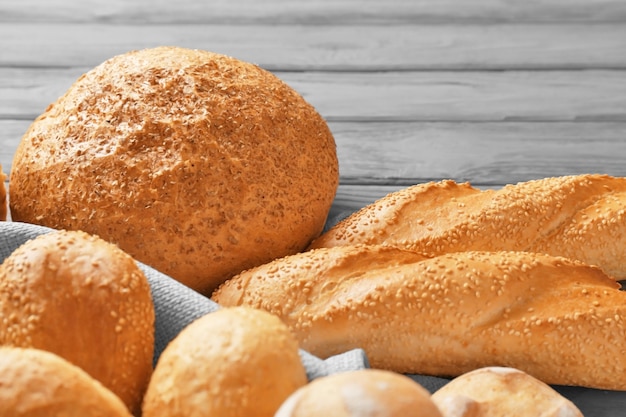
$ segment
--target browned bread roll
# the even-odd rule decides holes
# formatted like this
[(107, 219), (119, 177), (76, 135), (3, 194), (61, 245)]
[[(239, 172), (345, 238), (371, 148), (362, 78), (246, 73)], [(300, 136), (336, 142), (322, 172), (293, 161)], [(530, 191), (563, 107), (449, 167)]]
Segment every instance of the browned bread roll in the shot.
[(134, 260), (115, 246), (98, 238), (79, 231), (55, 231), (30, 240), (14, 251), (0, 266), (0, 344), (21, 347), (31, 347), (53, 352), (84, 370), (117, 395), (133, 413), (137, 413), (152, 371), (155, 313), (148, 282)]
[(444, 417), (538, 417), (583, 417), (582, 412), (570, 401), (546, 384), (519, 370), (507, 367), (485, 367), (466, 373), (456, 378), (435, 392), (431, 397), (442, 412)]
[(338, 164), (334, 139), (325, 121), (305, 99), (271, 73), (249, 63), (210, 52), (173, 47), (160, 47), (117, 55), (82, 76), (28, 128), (15, 153), (11, 175), (11, 208), (13, 220), (44, 225), (57, 229), (80, 229), (111, 241), (136, 258), (201, 292), (210, 293), (218, 284), (239, 271), (303, 249), (321, 233), (338, 185)]
[(6, 177), (2, 169), (2, 167), (0, 164), (0, 221), (5, 221), (7, 218), (7, 195), (5, 183)]
[(264, 417), (273, 416), (283, 401), (296, 390), (307, 383), (307, 375), (300, 358), (297, 342), (285, 324), (278, 318), (266, 312), (245, 307), (222, 309), (204, 316), (191, 323), (168, 345), (160, 357), (144, 399), (143, 417), (176, 417), (199, 416)]
[(431, 398), (430, 393), (424, 388), (406, 376), (391, 372), (381, 370), (365, 369), (334, 374), (319, 378), (299, 389), (284, 402), (274, 417), (372, 417), (376, 416), (395, 417), (442, 417), (441, 413)]
[(581, 175), (549, 178), (510, 185), (498, 190), (479, 191), (466, 183), (460, 184), (450, 181), (421, 184), (393, 193), (362, 209), (338, 224), (314, 242), (310, 248), (360, 244), (382, 244), (395, 245), (431, 254), (470, 250), (493, 251), (501, 250), (532, 251), (567, 257), (602, 267), (609, 274), (618, 279), (626, 279), (626, 178), (597, 175)]
[(131, 417), (130, 413), (122, 401), (110, 391), (81, 369), (56, 355), (42, 350), (27, 348), (17, 348), (2, 346), (0, 350), (0, 415), (6, 417), (48, 417), (53, 416), (76, 417)]
[(354, 348), (364, 348), (373, 367), (401, 372), (443, 376), (456, 376), (477, 368), (492, 365), (510, 366), (523, 370), (546, 383), (626, 390), (626, 319), (626, 293), (619, 290), (619, 284), (603, 273), (601, 269), (563, 258), (524, 252), (458, 252), (431, 258), (394, 247), (341, 246), (314, 250), (277, 260), (234, 277), (219, 288), (211, 298), (225, 306), (244, 305), (264, 309), (281, 317), (299, 339), (302, 348), (323, 358)]

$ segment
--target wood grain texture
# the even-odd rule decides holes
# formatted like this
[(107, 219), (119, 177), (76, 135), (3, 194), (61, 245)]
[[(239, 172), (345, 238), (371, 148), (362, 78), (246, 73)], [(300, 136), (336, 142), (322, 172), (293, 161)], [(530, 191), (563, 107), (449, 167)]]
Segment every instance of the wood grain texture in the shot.
[(529, 2), (524, 1), (490, 0), (390, 0), (381, 2), (377, 0), (312, 0), (297, 2), (286, 0), (270, 0), (261, 2), (254, 0), (215, 0), (208, 2), (193, 0), (157, 0), (146, 2), (120, 0), (87, 0), (78, 2), (63, 0), (22, 0), (0, 3), (0, 20), (15, 22), (102, 22), (143, 24), (166, 23), (257, 23), (272, 24), (295, 23), (306, 25), (337, 23), (347, 24), (360, 23), (393, 25), (397, 23), (430, 24), (449, 22), (460, 24), (471, 22), (486, 24), (497, 22), (540, 22), (544, 23), (565, 22), (622, 22), (626, 20), (626, 4), (620, 0), (540, 0)]
[(342, 187), (336, 205), (357, 207), (379, 195), (378, 187), (396, 187), (449, 177), (486, 187), (546, 176), (594, 171), (626, 176), (620, 158), (626, 154), (626, 3), (619, 1), (546, 0), (531, 2), (511, 2), (504, 0), (394, 0), (383, 2), (354, 0), (295, 2), (272, 0), (261, 3), (249, 0), (202, 2), (186, 0), (176, 3), (162, 1), (144, 2), (110, 1), (26, 0), (0, 3), (0, 162), (8, 168), (18, 141), (30, 122), (69, 87), (78, 76), (113, 55), (140, 48), (166, 44), (208, 49), (250, 61), (274, 72), (306, 97), (329, 122), (338, 146)]
[[(329, 121), (501, 121), (505, 120), (552, 121), (626, 121), (626, 71), (600, 70), (583, 71), (514, 71), (496, 72), (468, 71), (406, 72), (361, 72), (357, 73), (331, 72), (274, 72), (281, 78), (299, 92)], [(87, 68), (29, 68), (0, 67), (0, 118), (32, 119), (65, 91)]]
[(165, 45), (173, 45), (209, 50), (230, 55), (275, 71), (346, 71), (483, 70), (527, 70), (622, 69), (626, 68), (626, 24), (571, 24), (563, 25), (527, 24), (455, 25), (451, 24), (429, 25), (402, 24), (392, 25), (295, 25), (177, 24), (135, 25), (131, 24), (83, 23), (79, 24), (6, 22), (0, 25), (0, 55), (3, 66), (22, 67), (92, 67), (113, 56), (130, 50)]

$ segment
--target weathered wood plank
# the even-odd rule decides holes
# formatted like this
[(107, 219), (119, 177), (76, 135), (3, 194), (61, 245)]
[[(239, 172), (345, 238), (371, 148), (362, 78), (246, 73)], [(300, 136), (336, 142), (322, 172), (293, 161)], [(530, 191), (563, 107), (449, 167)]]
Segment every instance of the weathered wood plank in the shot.
[[(323, 116), (332, 121), (517, 121), (570, 121), (574, 120), (597, 121), (626, 121), (626, 71), (591, 71), (432, 72), (376, 72), (372, 73), (330, 72), (277, 72), (276, 74), (304, 96)], [(47, 105), (63, 93), (87, 68), (0, 68), (0, 119), (31, 119), (44, 110)]]
[(378, 184), (403, 185), (446, 178), (470, 182), (483, 186), (493, 186), (551, 176), (586, 173), (604, 173), (617, 176), (626, 176), (626, 165), (623, 161), (626, 154), (626, 123), (603, 123), (567, 122), (545, 123), (540, 122), (456, 123), (432, 123), (409, 122), (405, 123), (330, 123), (337, 144), (342, 184)]
[(402, 25), (388, 26), (346, 25), (314, 26), (285, 25), (279, 26), (257, 25), (247, 26), (225, 25), (175, 25), (49, 24), (3, 23), (0, 27), (0, 66), (77, 67), (92, 67), (113, 56), (130, 50), (165, 45), (172, 45), (211, 50), (256, 63), (269, 70), (323, 70), (346, 71), (419, 70), (455, 69), (460, 70), (626, 68), (626, 24), (525, 25), (521, 24), (469, 25)]
[(473, 22), (483, 23), (504, 22), (622, 22), (626, 20), (626, 4), (620, 0), (540, 0), (531, 2), (499, 0), (391, 0), (387, 1), (369, 0), (311, 0), (296, 2), (285, 0), (213, 0), (209, 2), (194, 0), (161, 0), (145, 1), (107, 0), (85, 0), (78, 2), (62, 0), (22, 0), (0, 2), (0, 20), (19, 22), (93, 22), (100, 21), (117, 23), (130, 22), (137, 24), (168, 23), (251, 23), (260, 22), (270, 24), (294, 23), (307, 24), (324, 24), (340, 22), (347, 24), (364, 22), (382, 24), (410, 23), (427, 24), (446, 22), (462, 23)]
[[(393, 187), (446, 178), (470, 182), (482, 186), (495, 186), (543, 177), (594, 172), (626, 177), (624, 158), (626, 154), (626, 123), (563, 122), (553, 123), (527, 123), (511, 122), (489, 123), (431, 123), (413, 122), (391, 123), (357, 123), (331, 122), (329, 125), (335, 137), (340, 165), (341, 184), (346, 185), (389, 185)], [(30, 121), (0, 120), (0, 163), (9, 171), (14, 152)]]

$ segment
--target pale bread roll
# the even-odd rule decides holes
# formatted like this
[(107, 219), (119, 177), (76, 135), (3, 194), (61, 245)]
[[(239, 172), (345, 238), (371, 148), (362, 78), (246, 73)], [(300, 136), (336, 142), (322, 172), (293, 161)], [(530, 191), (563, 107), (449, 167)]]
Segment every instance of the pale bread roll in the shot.
[(383, 370), (364, 369), (339, 373), (319, 378), (294, 392), (281, 406), (274, 417), (409, 417), (442, 417), (441, 413), (430, 397), (430, 393), (420, 385), (406, 376)]
[(363, 348), (373, 367), (405, 373), (445, 376), (456, 376), (480, 367), (498, 365), (519, 368), (547, 383), (619, 390), (626, 390), (626, 319), (626, 292), (619, 291), (620, 285), (597, 268), (563, 258), (524, 252), (457, 252), (431, 258), (395, 247), (340, 246), (314, 250), (280, 259), (236, 276), (220, 287), (211, 298), (224, 306), (245, 305), (266, 310), (280, 317), (291, 329), (304, 349), (323, 358), (355, 348)]
[(133, 413), (137, 413), (151, 374), (154, 348), (154, 326), (155, 314), (148, 281), (132, 258), (115, 246), (99, 238), (77, 231), (55, 231), (34, 238), (15, 250), (0, 266), (0, 315), (3, 319), (0, 325), (0, 344), (21, 347), (31, 347), (53, 352), (84, 370), (117, 395)]
[(131, 417), (130, 413), (123, 402), (110, 391), (80, 368), (52, 353), (37, 349), (8, 347), (4, 346), (0, 348), (0, 415), (4, 417), (48, 417), (52, 416), (75, 417)]
[(506, 367), (486, 367), (469, 372), (456, 378), (435, 392), (431, 398), (440, 409), (444, 417), (538, 417), (583, 417), (582, 412), (569, 400), (564, 397), (548, 385), (517, 369)]
[(278, 318), (263, 311), (242, 307), (222, 309), (208, 314), (189, 324), (166, 348), (159, 359), (145, 397), (142, 417), (232, 416), (251, 417), (272, 416), (287, 397), (296, 390), (307, 383), (306, 371), (300, 359), (297, 342), (289, 330)]
[(159, 47), (117, 55), (83, 75), (27, 129), (15, 153), (11, 175), (11, 208), (13, 219), (60, 229), (80, 229), (113, 242), (135, 258), (207, 295), (221, 282), (242, 270), (303, 249), (322, 231), (338, 185), (338, 164), (334, 139), (325, 121), (304, 98), (274, 75), (250, 63), (206, 51), (172, 47)]
[(490, 251), (507, 250), (539, 252), (576, 259), (589, 264), (599, 266), (617, 279), (626, 279), (626, 178), (603, 175), (577, 175), (541, 179), (507, 186), (497, 190), (479, 190), (466, 183), (458, 184), (452, 181), (443, 181), (420, 184), (392, 193), (355, 213), (338, 224), (312, 243), (311, 248), (361, 244), (379, 244), (394, 245), (430, 254), (472, 250)]

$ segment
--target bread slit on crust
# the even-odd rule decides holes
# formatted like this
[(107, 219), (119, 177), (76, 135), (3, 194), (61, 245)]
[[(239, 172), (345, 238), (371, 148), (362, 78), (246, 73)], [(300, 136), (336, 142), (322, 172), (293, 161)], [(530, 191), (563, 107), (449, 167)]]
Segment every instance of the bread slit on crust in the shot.
[(479, 190), (466, 183), (460, 184), (450, 180), (420, 184), (392, 193), (355, 213), (329, 230), (310, 245), (310, 249), (314, 248), (361, 244), (381, 244), (397, 246), (434, 255), (450, 252), (471, 250), (490, 251), (503, 250), (537, 252), (576, 259), (600, 267), (620, 281), (626, 279), (626, 178), (603, 175), (588, 174), (582, 175), (555, 177), (509, 185), (497, 190)]
[(286, 257), (244, 272), (223, 284), (211, 297), (223, 306), (242, 305), (263, 309), (279, 316), (296, 335), (302, 348), (323, 358), (354, 348), (364, 348), (372, 367), (400, 372), (453, 377), (484, 366), (505, 366), (520, 369), (548, 384), (570, 385), (626, 391), (626, 293), (620, 290), (620, 285), (599, 268), (566, 258), (534, 253), (514, 251), (489, 252), (477, 251), (456, 252), (432, 257), (394, 247), (362, 245), (318, 249)]

